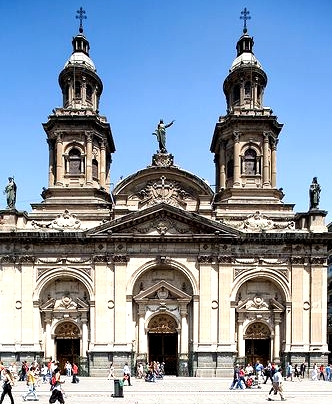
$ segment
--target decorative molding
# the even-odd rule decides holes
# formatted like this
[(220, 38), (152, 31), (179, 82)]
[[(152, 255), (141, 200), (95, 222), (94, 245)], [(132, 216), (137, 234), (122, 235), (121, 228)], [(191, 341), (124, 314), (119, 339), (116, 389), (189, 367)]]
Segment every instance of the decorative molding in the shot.
[(200, 255), (197, 257), (197, 261), (201, 264), (209, 264), (213, 263), (214, 259), (215, 258), (211, 255)]

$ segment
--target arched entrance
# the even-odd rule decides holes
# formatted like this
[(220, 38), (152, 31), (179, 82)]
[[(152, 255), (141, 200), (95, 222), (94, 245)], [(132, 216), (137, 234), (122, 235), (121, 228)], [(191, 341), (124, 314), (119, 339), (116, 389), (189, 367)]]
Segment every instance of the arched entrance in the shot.
[(174, 318), (167, 314), (159, 314), (151, 319), (148, 326), (148, 359), (150, 363), (152, 361), (165, 362), (165, 373), (169, 375), (177, 375), (178, 363), (178, 339), (177, 324)]
[(261, 364), (266, 364), (270, 360), (271, 354), (271, 344), (270, 331), (267, 325), (260, 322), (256, 322), (250, 325), (249, 325), (244, 336), (245, 342), (245, 359), (247, 363), (255, 364), (259, 360)]
[(60, 365), (61, 372), (65, 369), (65, 364), (68, 360), (72, 364), (73, 362), (78, 364), (80, 353), (80, 336), (81, 334), (79, 328), (74, 323), (70, 322), (63, 322), (58, 325), (55, 330), (56, 356), (56, 357)]

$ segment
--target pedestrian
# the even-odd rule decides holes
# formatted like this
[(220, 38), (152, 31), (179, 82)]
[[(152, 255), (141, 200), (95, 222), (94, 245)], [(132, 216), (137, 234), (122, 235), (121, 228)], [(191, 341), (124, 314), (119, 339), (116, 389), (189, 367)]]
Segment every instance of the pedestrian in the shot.
[(293, 381), (293, 368), (292, 363), (288, 363), (287, 367), (287, 371), (286, 375), (287, 381), (290, 378), (291, 381)]
[(270, 361), (268, 361), (267, 365), (264, 370), (265, 380), (263, 384), (266, 384), (269, 378), (270, 379), (272, 383), (272, 365)]
[[(272, 391), (274, 391), (275, 396), (278, 392), (279, 394), (282, 402), (283, 401), (287, 400), (284, 397), (283, 393), (283, 389), (282, 374), (281, 375), (282, 369), (280, 368), (274, 373), (273, 378), (272, 387), (269, 393), (269, 397)], [(268, 397), (268, 401), (273, 401), (272, 398)]]
[(261, 361), (257, 360), (255, 366), (255, 370), (258, 382), (259, 382), (262, 377), (263, 379), (263, 371), (264, 367), (263, 366), (260, 362)]
[(52, 393), (50, 398), (49, 399), (49, 403), (52, 404), (56, 402), (57, 401), (61, 404), (65, 404), (64, 400), (61, 387), (61, 384), (65, 383), (65, 381), (61, 381), (60, 378), (60, 370), (57, 366), (54, 370), (54, 374), (52, 377), (52, 384), (51, 389)]
[(78, 374), (78, 368), (77, 364), (73, 363), (72, 366), (72, 383), (79, 383), (79, 380), (77, 376)]
[(231, 386), (230, 385), (230, 390), (235, 389), (239, 381), (239, 377), (240, 369), (239, 364), (236, 364), (235, 368), (234, 366), (233, 379)]
[(328, 364), (326, 367), (325, 372), (326, 370), (326, 381), (331, 381), (332, 374), (331, 373), (331, 364)]
[(318, 368), (316, 363), (314, 363), (311, 375), (312, 381), (318, 381)]
[(34, 401), (38, 401), (39, 400), (36, 394), (36, 386), (35, 367), (33, 366), (31, 366), (27, 374), (27, 381), (28, 391), (27, 393), (22, 395), (23, 401), (26, 401), (27, 397), (32, 395), (34, 397)]
[(319, 370), (319, 381), (322, 377), (325, 382), (325, 369), (323, 364), (321, 364)]
[(109, 373), (107, 379), (108, 380), (113, 379), (114, 377), (114, 367), (113, 362), (111, 362), (109, 368)]
[(67, 377), (71, 377), (72, 375), (72, 366), (70, 362), (68, 361), (66, 361), (65, 367), (66, 375)]
[(300, 372), (302, 379), (304, 379), (306, 368), (306, 364), (304, 361), (300, 366)]
[(132, 386), (131, 381), (131, 373), (127, 362), (126, 362), (123, 369), (123, 373), (124, 377), (123, 378), (123, 383), (126, 379), (127, 381), (129, 386)]
[(301, 381), (302, 381), (301, 377), (300, 376), (300, 372), (298, 366), (298, 364), (295, 364), (294, 369), (294, 376), (296, 380)]
[(12, 394), (12, 387), (14, 384), (14, 379), (9, 369), (3, 369), (1, 373), (1, 377), (3, 381), (3, 389), (0, 400), (0, 404), (2, 404), (5, 396), (7, 394), (10, 399), (11, 403), (12, 404), (14, 404), (14, 400)]

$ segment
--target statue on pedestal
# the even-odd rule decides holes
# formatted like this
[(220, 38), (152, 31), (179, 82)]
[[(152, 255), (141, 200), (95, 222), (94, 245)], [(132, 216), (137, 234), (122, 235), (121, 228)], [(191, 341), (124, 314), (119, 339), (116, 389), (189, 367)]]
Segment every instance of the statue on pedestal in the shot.
[(16, 197), (17, 186), (16, 185), (13, 177), (9, 177), (8, 179), (8, 183), (5, 188), (4, 193), (5, 194), (6, 194), (7, 205), (7, 209), (15, 209)]
[(310, 202), (310, 206), (309, 210), (313, 209), (317, 209), (319, 205), (321, 188), (317, 181), (317, 177), (314, 177), (310, 186), (309, 191)]
[(173, 120), (168, 124), (164, 124), (163, 120), (161, 119), (157, 126), (156, 130), (153, 133), (157, 138), (158, 143), (159, 147), (159, 152), (162, 153), (167, 153), (166, 144), (166, 128), (170, 127), (174, 122), (174, 120)]

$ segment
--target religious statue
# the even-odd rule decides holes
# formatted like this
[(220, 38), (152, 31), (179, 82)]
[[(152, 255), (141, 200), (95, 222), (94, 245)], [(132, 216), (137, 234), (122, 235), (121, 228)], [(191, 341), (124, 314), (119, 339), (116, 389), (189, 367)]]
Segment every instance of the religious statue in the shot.
[(321, 188), (317, 181), (317, 177), (314, 177), (310, 186), (309, 192), (310, 200), (310, 210), (313, 209), (317, 209), (319, 205)]
[(163, 120), (161, 119), (156, 129), (153, 133), (157, 138), (158, 143), (159, 147), (159, 152), (163, 153), (167, 153), (166, 144), (166, 128), (170, 127), (174, 122), (174, 120), (172, 121), (168, 124), (164, 124)]
[(13, 177), (9, 177), (8, 179), (8, 183), (5, 188), (4, 193), (5, 195), (6, 193), (7, 205), (7, 209), (15, 209), (16, 197), (17, 186), (16, 185)]

